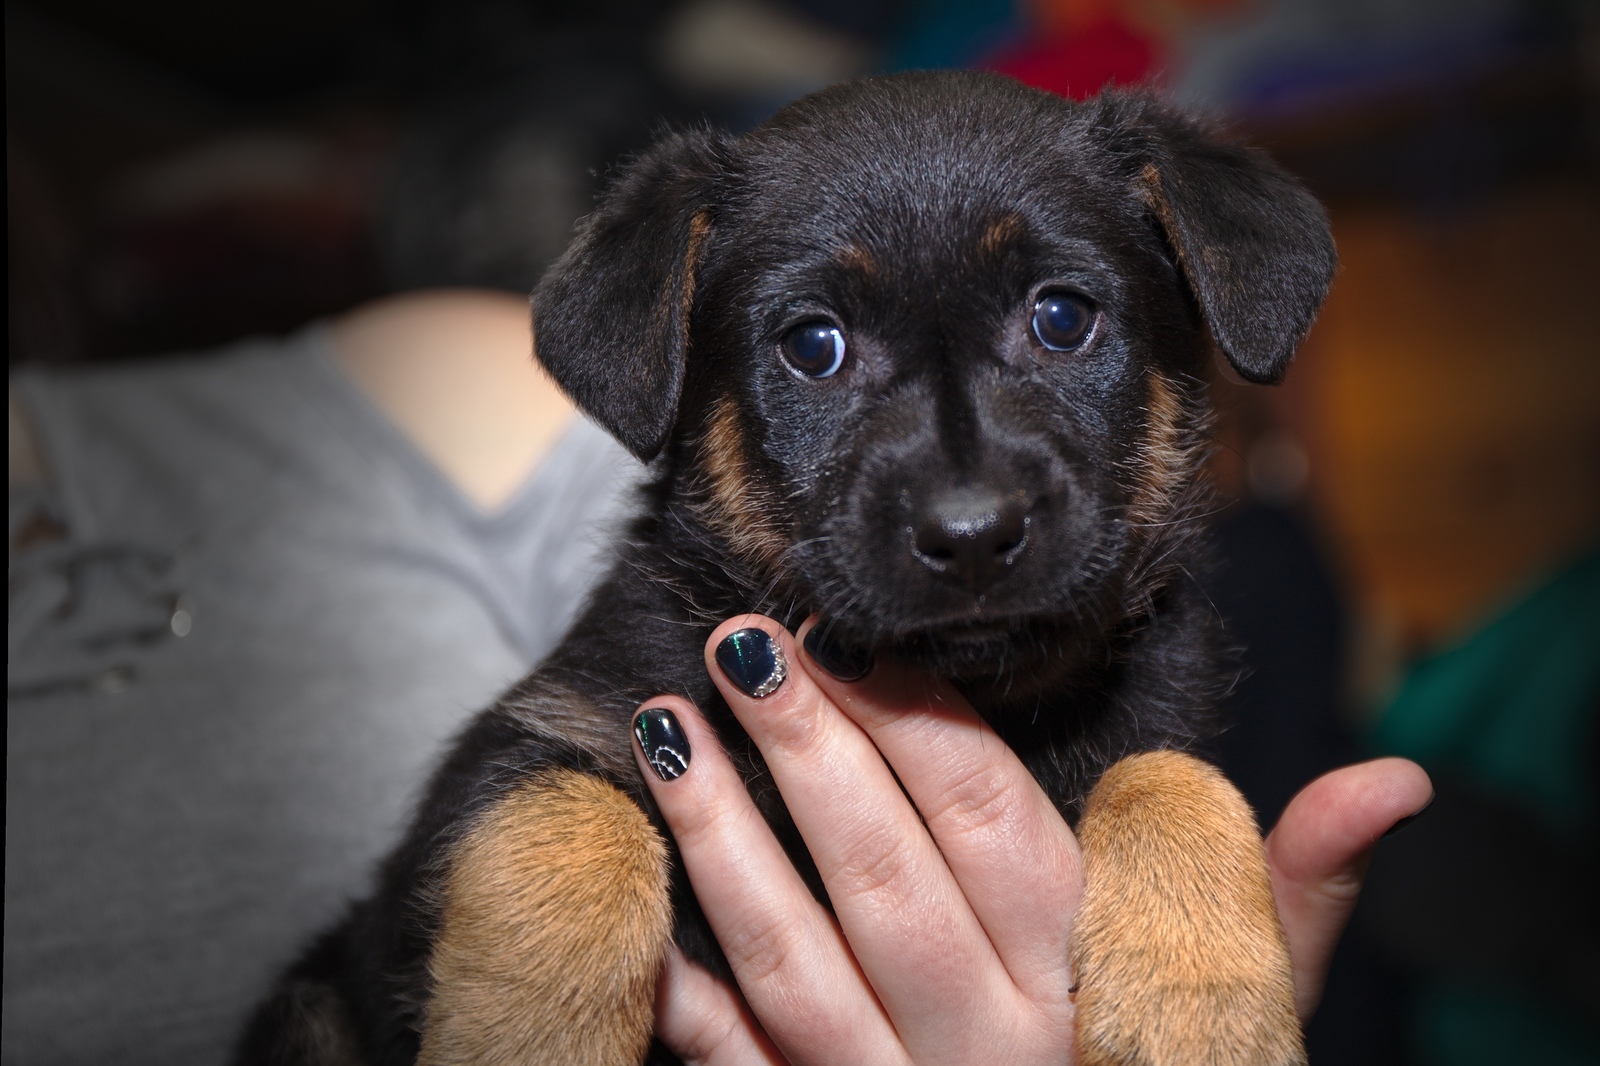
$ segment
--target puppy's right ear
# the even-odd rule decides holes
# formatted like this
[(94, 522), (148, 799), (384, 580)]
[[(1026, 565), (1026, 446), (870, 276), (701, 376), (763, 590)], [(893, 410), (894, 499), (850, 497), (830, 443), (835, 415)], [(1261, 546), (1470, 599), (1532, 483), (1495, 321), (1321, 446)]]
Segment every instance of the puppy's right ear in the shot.
[(647, 462), (661, 452), (675, 421), (684, 377), (696, 274), (711, 230), (714, 201), (730, 155), (726, 136), (705, 130), (669, 136), (628, 165), (603, 194), (594, 212), (581, 221), (574, 241), (542, 278), (533, 296), (537, 356), (565, 393), (640, 459)]

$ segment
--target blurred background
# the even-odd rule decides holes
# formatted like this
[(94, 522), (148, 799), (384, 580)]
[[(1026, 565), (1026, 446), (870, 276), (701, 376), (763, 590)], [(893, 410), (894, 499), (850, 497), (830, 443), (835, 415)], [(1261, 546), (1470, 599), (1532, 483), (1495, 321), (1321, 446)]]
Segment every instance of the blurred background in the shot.
[(666, 127), (704, 120), (745, 129), (797, 94), (858, 73), (924, 67), (986, 67), (1073, 97), (1113, 84), (1153, 83), (1269, 149), (1329, 204), (1343, 264), (1326, 308), (1283, 389), (1250, 389), (1216, 369), (1225, 557), (1218, 603), (1252, 651), (1222, 755), (1270, 824), (1297, 783), (1347, 757), (1387, 750), (1423, 760), (1441, 785), (1434, 811), (1379, 850), (1362, 914), (1312, 1032), (1313, 1062), (1600, 1062), (1600, 920), (1596, 913), (1600, 673), (1600, 147), (1600, 6), (1584, 0), (319, 0), (251, 4), (21, 0), (6, 4), (9, 363), (112, 361), (210, 346), (256, 332), (280, 332), (391, 291), (448, 284), (528, 291), (586, 210), (608, 167)]

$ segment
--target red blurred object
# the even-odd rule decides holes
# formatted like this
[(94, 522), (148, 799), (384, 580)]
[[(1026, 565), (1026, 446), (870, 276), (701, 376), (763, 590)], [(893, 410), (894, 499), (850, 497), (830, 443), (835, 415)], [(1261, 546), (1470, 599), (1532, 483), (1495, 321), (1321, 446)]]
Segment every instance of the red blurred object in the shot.
[(1075, 99), (1089, 98), (1106, 87), (1144, 84), (1156, 79), (1163, 67), (1164, 53), (1154, 37), (1113, 16), (1079, 27), (1058, 31), (1043, 37), (1016, 42), (991, 55), (981, 66), (1013, 77), (1029, 85)]

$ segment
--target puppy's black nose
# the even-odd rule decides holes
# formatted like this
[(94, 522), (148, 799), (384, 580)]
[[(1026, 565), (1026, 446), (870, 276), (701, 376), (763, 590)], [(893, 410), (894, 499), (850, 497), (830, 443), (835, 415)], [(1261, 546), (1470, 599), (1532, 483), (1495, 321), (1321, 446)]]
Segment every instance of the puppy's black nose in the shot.
[(980, 593), (1005, 573), (1020, 555), (1027, 536), (1028, 508), (1022, 499), (985, 486), (949, 488), (934, 494), (916, 515), (912, 530), (912, 550), (917, 559), (930, 569)]

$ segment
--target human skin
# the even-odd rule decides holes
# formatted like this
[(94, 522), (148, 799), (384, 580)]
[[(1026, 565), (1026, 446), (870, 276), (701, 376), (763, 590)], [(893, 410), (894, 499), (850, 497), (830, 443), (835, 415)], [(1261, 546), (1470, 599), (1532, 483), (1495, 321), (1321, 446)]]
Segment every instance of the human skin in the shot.
[[(707, 643), (707, 667), (736, 716), (759, 747), (828, 887), (832, 913), (815, 901), (758, 813), (714, 734), (687, 700), (663, 696), (642, 706), (672, 710), (686, 732), (693, 758), (683, 776), (662, 782), (641, 759), (641, 770), (682, 853), (686, 870), (739, 983), (736, 990), (674, 953), (658, 989), (657, 1035), (689, 1064), (1068, 1062), (1072, 1056), (1073, 996), (1067, 946), (1083, 885), (1081, 857), (1073, 833), (1013, 753), (950, 687), (886, 662), (852, 685), (831, 678), (800, 646), (810, 623), (792, 636), (770, 618), (746, 616), (724, 622)], [(1397, 822), (1427, 806), (1433, 789), (1424, 771), (1404, 759), (1381, 759), (1333, 771), (1308, 785), (1291, 803), (1265, 842), (1270, 875), (1295, 971), (1297, 1007), (1303, 1021), (1314, 1012), (1331, 954), (1355, 903), (1371, 847)], [(768, 631), (794, 668), (778, 691), (757, 701), (725, 681), (712, 654), (725, 635), (751, 625)]]
[[(334, 362), (405, 438), (474, 504), (487, 513), (500, 508), (521, 487), (576, 415), (576, 410), (534, 360), (530, 310), (526, 298), (506, 293), (473, 289), (440, 289), (406, 293), (363, 304), (330, 321), (329, 336)], [(27, 411), (12, 390), (8, 398), (8, 485), (13, 489), (35, 487), (49, 479)]]

